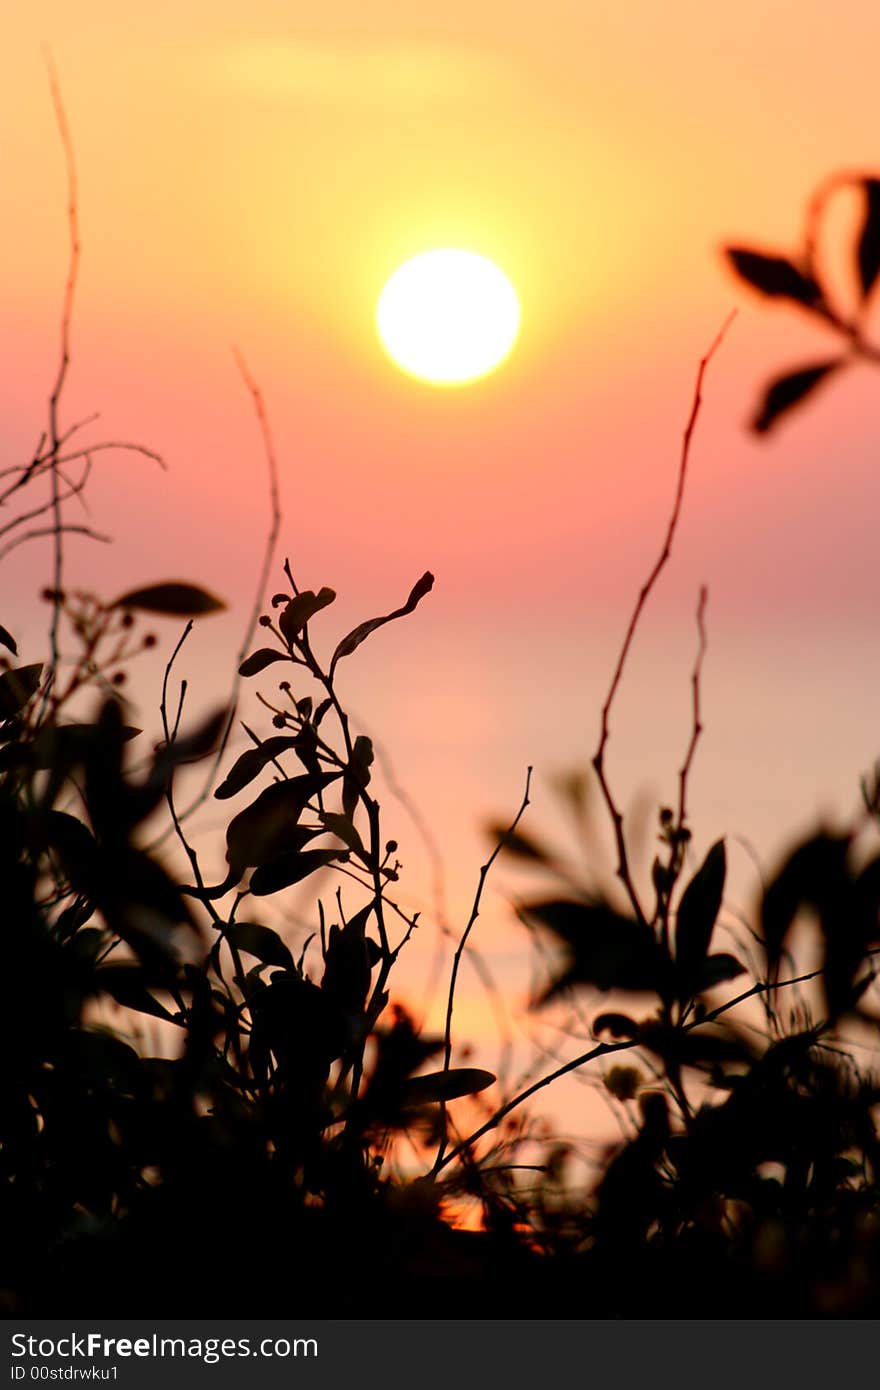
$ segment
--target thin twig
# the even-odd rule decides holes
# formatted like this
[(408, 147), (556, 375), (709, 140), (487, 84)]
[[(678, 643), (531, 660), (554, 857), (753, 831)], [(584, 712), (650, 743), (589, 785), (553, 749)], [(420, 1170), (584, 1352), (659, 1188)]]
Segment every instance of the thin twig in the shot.
[(282, 518), (277, 460), (271, 427), (261, 391), (239, 350), (234, 347), (233, 356), (252, 399), (262, 437), (269, 477), (270, 521), (253, 607), (247, 623), (235, 664), (235, 672), (227, 706), (227, 714), (217, 751), (212, 761), (208, 775), (200, 792), (179, 816), (181, 822), (185, 821), (204, 803), (210, 792), (226, 750), (235, 716), (241, 680), (239, 668), (246, 657), (254, 635), (262, 606), (278, 539)]
[[(528, 805), (531, 779), (533, 768), (528, 766), (524, 793), (520, 806), (508, 830), (500, 837), (487, 861), (481, 867), (477, 886), (469, 918), (455, 951), (452, 964), (447, 1002), (444, 1035), (444, 1054), (443, 1071), (448, 1072), (450, 1068), (452, 1045), (452, 1027), (456, 986), (460, 965), (472, 929), (479, 915), (483, 891), (489, 874), (508, 837), (514, 833)], [(438, 1172), (442, 1162), (446, 1142), (445, 1103), (442, 1104), (441, 1137), (433, 1172)]]
[(63, 298), (60, 331), (60, 359), (54, 385), (49, 398), (49, 431), (53, 527), (49, 533), (54, 536), (53, 557), (53, 600), (50, 630), (50, 674), (56, 671), (59, 659), (58, 636), (63, 586), (63, 529), (58, 464), (62, 436), (59, 426), (59, 407), (70, 363), (70, 333), (81, 251), (78, 220), (77, 180), (73, 146), (57, 74), (50, 51), (46, 48), (44, 52), (52, 101), (65, 161), (68, 192), (67, 205), (70, 249), (68, 269)]
[(707, 635), (705, 623), (705, 614), (708, 598), (708, 588), (704, 585), (700, 589), (696, 615), (696, 621), (698, 632), (698, 649), (691, 677), (692, 695), (692, 725), (691, 736), (684, 761), (679, 774), (679, 799), (677, 825), (679, 831), (683, 830), (686, 820), (686, 801), (688, 780), (697, 745), (703, 730), (701, 715), (700, 682), (703, 662), (707, 648)]
[[(64, 534), (80, 534), (102, 543), (112, 543), (112, 537), (96, 531), (91, 527), (86, 525), (53, 522), (52, 526), (32, 529), (19, 535), (9, 542), (0, 551), (0, 561), (19, 546), (29, 541), (46, 536), (60, 536)], [(51, 670), (56, 669), (58, 664), (57, 635), (56, 626), (53, 622), (53, 630), (56, 634), (52, 641), (52, 655)], [(60, 611), (60, 599), (53, 599), (53, 604), (57, 603)], [(55, 588), (52, 593), (56, 595), (62, 591)], [(57, 578), (59, 571), (56, 565), (54, 572)]]
[(599, 743), (592, 761), (613, 826), (618, 856), (617, 874), (625, 889), (637, 918), (642, 922), (647, 921), (632, 878), (623, 828), (623, 815), (616, 803), (605, 773), (604, 758), (610, 734), (610, 714), (619, 687), (638, 623), (648, 598), (669, 558), (682, 506), (692, 438), (702, 402), (702, 384), (707, 367), (722, 341), (735, 315), (735, 311), (728, 316), (710, 347), (699, 363), (690, 413), (684, 433), (674, 502), (660, 554), (641, 590), (632, 613), (601, 714)]

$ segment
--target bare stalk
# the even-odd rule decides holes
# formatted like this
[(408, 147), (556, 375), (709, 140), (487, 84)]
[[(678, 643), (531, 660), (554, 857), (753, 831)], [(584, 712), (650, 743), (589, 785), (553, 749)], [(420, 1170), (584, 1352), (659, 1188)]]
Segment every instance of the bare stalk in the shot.
[(639, 594), (633, 610), (601, 713), (599, 744), (592, 761), (613, 826), (618, 857), (617, 874), (625, 889), (637, 918), (642, 922), (647, 922), (631, 873), (624, 833), (624, 819), (611, 790), (605, 770), (605, 754), (610, 735), (610, 716), (640, 617), (647, 601), (670, 556), (682, 506), (692, 438), (701, 407), (703, 379), (709, 363), (720, 346), (735, 315), (735, 311), (728, 316), (716, 337), (699, 363), (690, 413), (684, 433), (674, 501), (660, 553)]

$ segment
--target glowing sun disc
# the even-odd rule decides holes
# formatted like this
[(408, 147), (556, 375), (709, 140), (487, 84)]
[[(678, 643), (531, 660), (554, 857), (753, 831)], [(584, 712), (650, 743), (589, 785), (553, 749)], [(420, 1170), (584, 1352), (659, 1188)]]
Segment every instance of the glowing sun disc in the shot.
[(379, 298), (376, 314), (378, 334), (389, 357), (406, 373), (435, 385), (457, 385), (476, 380), (497, 368), (510, 353), (519, 332), (520, 310), (517, 294), (507, 276), (489, 259), (468, 250), (447, 248), (425, 251), (406, 262), (391, 275)]

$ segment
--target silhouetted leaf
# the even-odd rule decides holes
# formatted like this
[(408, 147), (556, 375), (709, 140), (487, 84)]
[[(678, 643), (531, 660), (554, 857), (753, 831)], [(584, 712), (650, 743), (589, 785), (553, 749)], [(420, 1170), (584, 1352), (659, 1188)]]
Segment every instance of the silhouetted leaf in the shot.
[(412, 612), (421, 600), (433, 588), (434, 576), (427, 571), (414, 586), (405, 604), (390, 614), (364, 622), (347, 634), (338, 644), (331, 661), (329, 674), (331, 679), (336, 665), (340, 659), (353, 653), (362, 642), (376, 629), (389, 622)]
[(562, 900), (536, 903), (523, 909), (526, 920), (533, 919), (552, 932), (566, 947), (562, 973), (533, 1004), (539, 1008), (573, 986), (587, 983), (603, 991), (618, 989), (633, 992), (662, 993), (668, 986), (671, 963), (646, 923), (619, 915), (605, 903)]
[(846, 863), (849, 846), (849, 839), (821, 832), (797, 847), (789, 856), (765, 891), (761, 911), (762, 931), (769, 964), (773, 966), (778, 962), (787, 934), (802, 906), (815, 909), (825, 930), (828, 920), (837, 918), (837, 905), (847, 901), (850, 881)]
[(857, 246), (857, 264), (863, 299), (868, 297), (880, 272), (880, 179), (865, 179), (862, 184), (865, 200), (864, 219)]
[(318, 728), (323, 719), (332, 707), (333, 702), (332, 698), (327, 697), (316, 707), (312, 721), (314, 728)]
[(496, 1077), (490, 1072), (475, 1068), (457, 1068), (410, 1078), (404, 1083), (402, 1104), (404, 1108), (417, 1107), (427, 1103), (448, 1101), (465, 1096), (479, 1093), (495, 1083)]
[(373, 964), (371, 945), (365, 935), (365, 925), (373, 909), (372, 903), (354, 916), (341, 928), (335, 924), (331, 926), (324, 958), (325, 966), (320, 988), (341, 1008), (354, 1013), (362, 1013), (369, 990)]
[(600, 1037), (603, 1032), (610, 1032), (613, 1037), (622, 1039), (634, 1038), (638, 1035), (640, 1026), (630, 1017), (621, 1013), (610, 1012), (600, 1014), (593, 1020), (592, 1029), (594, 1036)]
[(503, 822), (492, 820), (486, 824), (486, 833), (491, 842), (502, 844), (503, 852), (536, 863), (549, 864), (553, 862), (553, 855), (535, 839), (519, 830), (512, 831)]
[(168, 581), (125, 592), (109, 606), (131, 608), (172, 616), (193, 617), (224, 609), (225, 603), (207, 590), (184, 581)]
[(132, 963), (100, 966), (95, 975), (96, 986), (108, 994), (120, 1005), (169, 1022), (177, 1022), (176, 1017), (151, 994), (145, 983), (143, 971), (140, 965)]
[(727, 247), (727, 254), (736, 272), (752, 286), (767, 296), (789, 298), (808, 307), (816, 307), (822, 300), (821, 288), (812, 276), (805, 274), (786, 258), (755, 252), (745, 248)]
[(270, 928), (254, 923), (243, 922), (229, 924), (224, 930), (224, 938), (235, 948), (248, 953), (264, 963), (293, 971), (295, 967), (291, 952), (276, 932)]
[(708, 957), (703, 964), (698, 977), (697, 992), (711, 988), (718, 984), (723, 983), (738, 977), (746, 972), (746, 968), (736, 957), (728, 953), (716, 953)]
[(42, 663), (35, 663), (0, 673), (0, 719), (9, 719), (22, 710), (39, 688), (42, 670)]
[(843, 365), (843, 360), (838, 358), (790, 372), (775, 379), (767, 387), (751, 423), (751, 428), (758, 433), (767, 433), (783, 415), (805, 400), (822, 381)]
[(228, 799), (235, 795), (256, 778), (268, 763), (278, 758), (280, 754), (296, 747), (298, 736), (279, 735), (268, 739), (241, 754), (214, 793), (215, 799)]
[(343, 809), (346, 816), (353, 819), (361, 793), (369, 784), (371, 775), (369, 770), (374, 760), (372, 742), (367, 736), (359, 735), (355, 741), (350, 762), (344, 776), (342, 797)]
[(337, 598), (334, 590), (324, 587), (316, 594), (310, 590), (303, 591), (290, 600), (280, 617), (278, 626), (289, 644), (317, 612), (331, 604)]
[(14, 639), (5, 627), (0, 624), (0, 643), (15, 655), (19, 654), (18, 653), (17, 645)]
[(267, 787), (253, 803), (233, 818), (227, 829), (227, 858), (230, 866), (238, 871), (239, 878), (245, 868), (264, 864), (279, 854), (300, 848), (305, 839), (313, 837), (314, 831), (301, 831), (298, 822), (309, 800), (339, 776), (336, 772), (314, 776), (308, 773)]
[(250, 677), (259, 673), (274, 662), (291, 660), (290, 656), (285, 652), (272, 648), (261, 648), (253, 653), (240, 664), (239, 674), (244, 677)]
[(701, 975), (722, 900), (726, 875), (726, 855), (724, 841), (719, 839), (710, 849), (702, 865), (685, 889), (678, 907), (676, 923), (676, 964), (681, 983), (681, 998), (687, 997), (687, 992)]
[[(73, 723), (57, 725), (48, 725), (41, 730), (32, 743), (35, 765), (40, 768), (62, 768), (66, 771), (79, 764), (83, 764), (100, 744), (102, 735), (99, 726), (94, 724)], [(122, 742), (128, 742), (143, 732), (134, 727), (122, 725), (120, 732)]]
[(266, 896), (298, 883), (316, 871), (334, 862), (347, 862), (348, 851), (322, 850), (308, 850), (282, 854), (254, 869), (250, 879), (250, 891), (255, 896)]
[(335, 835), (347, 845), (350, 850), (362, 859), (366, 859), (366, 851), (359, 833), (348, 815), (324, 811), (319, 817), (326, 830)]
[(227, 711), (221, 708), (211, 713), (196, 728), (186, 735), (179, 735), (158, 750), (148, 781), (164, 784), (174, 767), (200, 760), (214, 750), (226, 725), (228, 716)]

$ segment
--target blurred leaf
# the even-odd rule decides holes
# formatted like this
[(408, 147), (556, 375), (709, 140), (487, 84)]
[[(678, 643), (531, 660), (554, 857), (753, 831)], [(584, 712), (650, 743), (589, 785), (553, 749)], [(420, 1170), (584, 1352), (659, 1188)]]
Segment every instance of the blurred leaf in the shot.
[(633, 992), (663, 993), (668, 986), (671, 964), (647, 924), (620, 915), (606, 904), (564, 900), (535, 903), (524, 908), (524, 918), (535, 920), (557, 937), (566, 947), (562, 973), (532, 1005), (539, 1008), (571, 987), (582, 984), (591, 985), (603, 991), (618, 989)]
[(518, 830), (510, 831), (509, 826), (497, 820), (493, 820), (486, 823), (485, 832), (491, 842), (502, 844), (503, 852), (535, 863), (552, 864), (554, 856), (535, 839)]
[(785, 374), (772, 381), (766, 389), (751, 423), (751, 428), (758, 433), (767, 433), (781, 417), (807, 398), (820, 383), (844, 364), (843, 359), (837, 358)]
[(0, 645), (3, 645), (15, 655), (19, 654), (15, 640), (4, 626), (0, 625)]
[(298, 736), (279, 735), (268, 739), (241, 754), (214, 793), (215, 799), (228, 799), (235, 795), (259, 775), (266, 765), (277, 758), (282, 753), (296, 747)]
[(226, 604), (210, 592), (198, 586), (182, 581), (169, 581), (126, 592), (109, 606), (131, 608), (172, 616), (193, 617), (224, 609)]
[(754, 252), (746, 248), (728, 247), (726, 253), (736, 272), (752, 286), (767, 296), (789, 298), (808, 307), (815, 307), (822, 302), (822, 290), (813, 277), (802, 272), (786, 258)]
[(703, 964), (699, 974), (697, 987), (695, 992), (700, 992), (738, 977), (746, 972), (746, 968), (736, 957), (728, 953), (716, 953), (708, 957)]
[(146, 986), (142, 966), (133, 962), (102, 966), (96, 971), (95, 978), (96, 987), (108, 994), (120, 1005), (169, 1022), (177, 1022), (176, 1017), (154, 997)]
[(265, 926), (248, 922), (232, 923), (225, 927), (223, 934), (226, 940), (235, 948), (248, 953), (265, 964), (277, 966), (291, 971), (295, 970), (292, 954), (277, 932)]
[(347, 634), (339, 643), (332, 657), (329, 674), (331, 679), (338, 661), (344, 657), (352, 654), (363, 641), (375, 630), (387, 623), (412, 612), (421, 600), (433, 588), (434, 576), (427, 571), (414, 586), (405, 604), (387, 615), (364, 622)]
[(293, 639), (306, 625), (317, 612), (330, 605), (337, 598), (334, 590), (324, 587), (317, 594), (309, 590), (303, 591), (290, 600), (279, 619), (279, 627), (286, 640), (291, 643)]
[(830, 919), (836, 917), (836, 905), (847, 900), (850, 880), (846, 864), (850, 839), (821, 832), (794, 848), (764, 892), (761, 911), (762, 932), (769, 965), (776, 966), (789, 931), (801, 907), (811, 908), (817, 912), (824, 930)]
[[(78, 764), (83, 764), (100, 744), (101, 732), (97, 724), (72, 723), (57, 725), (48, 725), (41, 729), (33, 741), (33, 749), (36, 766), (40, 768), (62, 768), (66, 771)], [(122, 725), (120, 735), (123, 742), (128, 742), (143, 732), (135, 727)]]
[(606, 1012), (596, 1017), (593, 1022), (592, 1029), (593, 1035), (599, 1038), (604, 1031), (610, 1032), (613, 1037), (623, 1039), (637, 1037), (640, 1027), (634, 1020), (625, 1014), (614, 1012)]
[(161, 747), (156, 754), (147, 782), (165, 783), (174, 767), (200, 760), (214, 750), (226, 725), (228, 714), (222, 707), (209, 715), (189, 734), (175, 737), (173, 741)]
[(282, 854), (254, 869), (250, 879), (250, 891), (255, 896), (267, 896), (297, 883), (322, 868), (334, 862), (347, 862), (348, 851), (324, 850), (308, 850)]
[(676, 967), (680, 978), (681, 998), (685, 998), (701, 974), (722, 900), (726, 875), (726, 855), (724, 841), (719, 839), (710, 849), (702, 865), (683, 892), (678, 908), (676, 922)]
[(280, 661), (291, 661), (290, 656), (285, 652), (271, 648), (260, 648), (243, 661), (239, 667), (239, 674), (244, 677), (250, 677), (259, 673), (272, 663)]
[(0, 676), (0, 719), (9, 719), (22, 710), (39, 688), (42, 670), (42, 663), (35, 663), (3, 672)]
[(465, 1096), (479, 1093), (495, 1083), (496, 1078), (491, 1072), (474, 1068), (458, 1068), (410, 1078), (406, 1081), (403, 1088), (402, 1106), (408, 1108), (434, 1102), (448, 1101)]
[(880, 273), (880, 179), (869, 178), (861, 182), (865, 200), (864, 219), (857, 246), (857, 264), (863, 299), (867, 299)]

